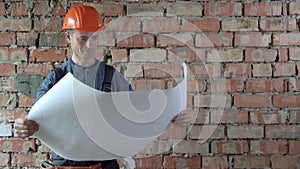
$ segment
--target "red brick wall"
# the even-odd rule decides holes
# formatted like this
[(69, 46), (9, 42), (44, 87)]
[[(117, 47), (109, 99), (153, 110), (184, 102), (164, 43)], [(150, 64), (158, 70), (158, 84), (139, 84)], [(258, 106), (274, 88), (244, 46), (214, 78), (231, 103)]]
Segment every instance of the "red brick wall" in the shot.
[(195, 115), (194, 124), (187, 129), (173, 127), (135, 157), (138, 168), (182, 169), (209, 168), (300, 168), (300, 90), (300, 40), (299, 25), (300, 3), (284, 1), (269, 2), (237, 1), (213, 1), (203, 0), (195, 1), (153, 0), (135, 1), (131, 0), (94, 2), (90, 1), (30, 1), (6, 0), (0, 3), (0, 115), (0, 168), (28, 167), (37, 168), (40, 160), (47, 159), (49, 150), (36, 139), (23, 139), (15, 138), (12, 131), (14, 118), (25, 116), (34, 98), (23, 95), (15, 86), (15, 76), (20, 75), (37, 75), (46, 76), (53, 67), (60, 64), (65, 60), (68, 50), (61, 29), (63, 17), (70, 6), (81, 3), (92, 5), (101, 13), (108, 29), (102, 36), (100, 54), (109, 53), (112, 57), (112, 64), (126, 76), (136, 90), (173, 88), (180, 79), (182, 73), (180, 63), (185, 62), (189, 64), (188, 97), (188, 110)]

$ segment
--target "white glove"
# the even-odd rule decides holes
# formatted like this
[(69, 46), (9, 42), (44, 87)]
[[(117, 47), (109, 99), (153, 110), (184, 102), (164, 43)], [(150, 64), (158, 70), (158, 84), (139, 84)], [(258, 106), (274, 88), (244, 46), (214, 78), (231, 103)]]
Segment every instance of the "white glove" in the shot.
[(123, 169), (135, 169), (136, 165), (135, 166), (135, 161), (130, 157), (123, 157), (125, 158), (121, 158), (117, 159), (126, 167), (120, 168)]

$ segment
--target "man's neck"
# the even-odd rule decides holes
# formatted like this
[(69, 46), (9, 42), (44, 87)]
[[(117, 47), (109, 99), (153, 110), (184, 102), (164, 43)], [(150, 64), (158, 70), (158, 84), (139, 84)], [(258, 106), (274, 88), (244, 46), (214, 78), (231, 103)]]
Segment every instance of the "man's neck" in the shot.
[(75, 63), (81, 66), (85, 67), (89, 67), (95, 64), (96, 59), (95, 58), (85, 59), (79, 59), (76, 57), (72, 57), (72, 59), (74, 62)]

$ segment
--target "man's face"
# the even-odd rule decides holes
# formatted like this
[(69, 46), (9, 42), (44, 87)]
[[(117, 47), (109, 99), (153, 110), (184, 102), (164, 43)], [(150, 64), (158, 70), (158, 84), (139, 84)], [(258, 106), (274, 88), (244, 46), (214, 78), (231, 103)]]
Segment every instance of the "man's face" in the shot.
[(97, 46), (99, 42), (99, 38), (98, 33), (94, 32), (85, 32), (75, 31), (69, 34), (70, 38), (69, 40), (73, 54), (73, 57), (78, 57), (78, 59), (85, 59), (94, 58), (95, 56)]

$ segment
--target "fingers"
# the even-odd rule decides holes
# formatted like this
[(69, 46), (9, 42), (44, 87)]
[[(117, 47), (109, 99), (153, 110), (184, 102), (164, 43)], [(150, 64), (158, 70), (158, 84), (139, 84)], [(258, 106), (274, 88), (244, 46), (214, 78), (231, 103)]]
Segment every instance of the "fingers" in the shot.
[(36, 122), (32, 120), (28, 120), (23, 118), (19, 118), (15, 120), (15, 122), (14, 126), (16, 138), (17, 137), (25, 138), (28, 137), (32, 135), (37, 131), (38, 131), (39, 127), (39, 126)]

